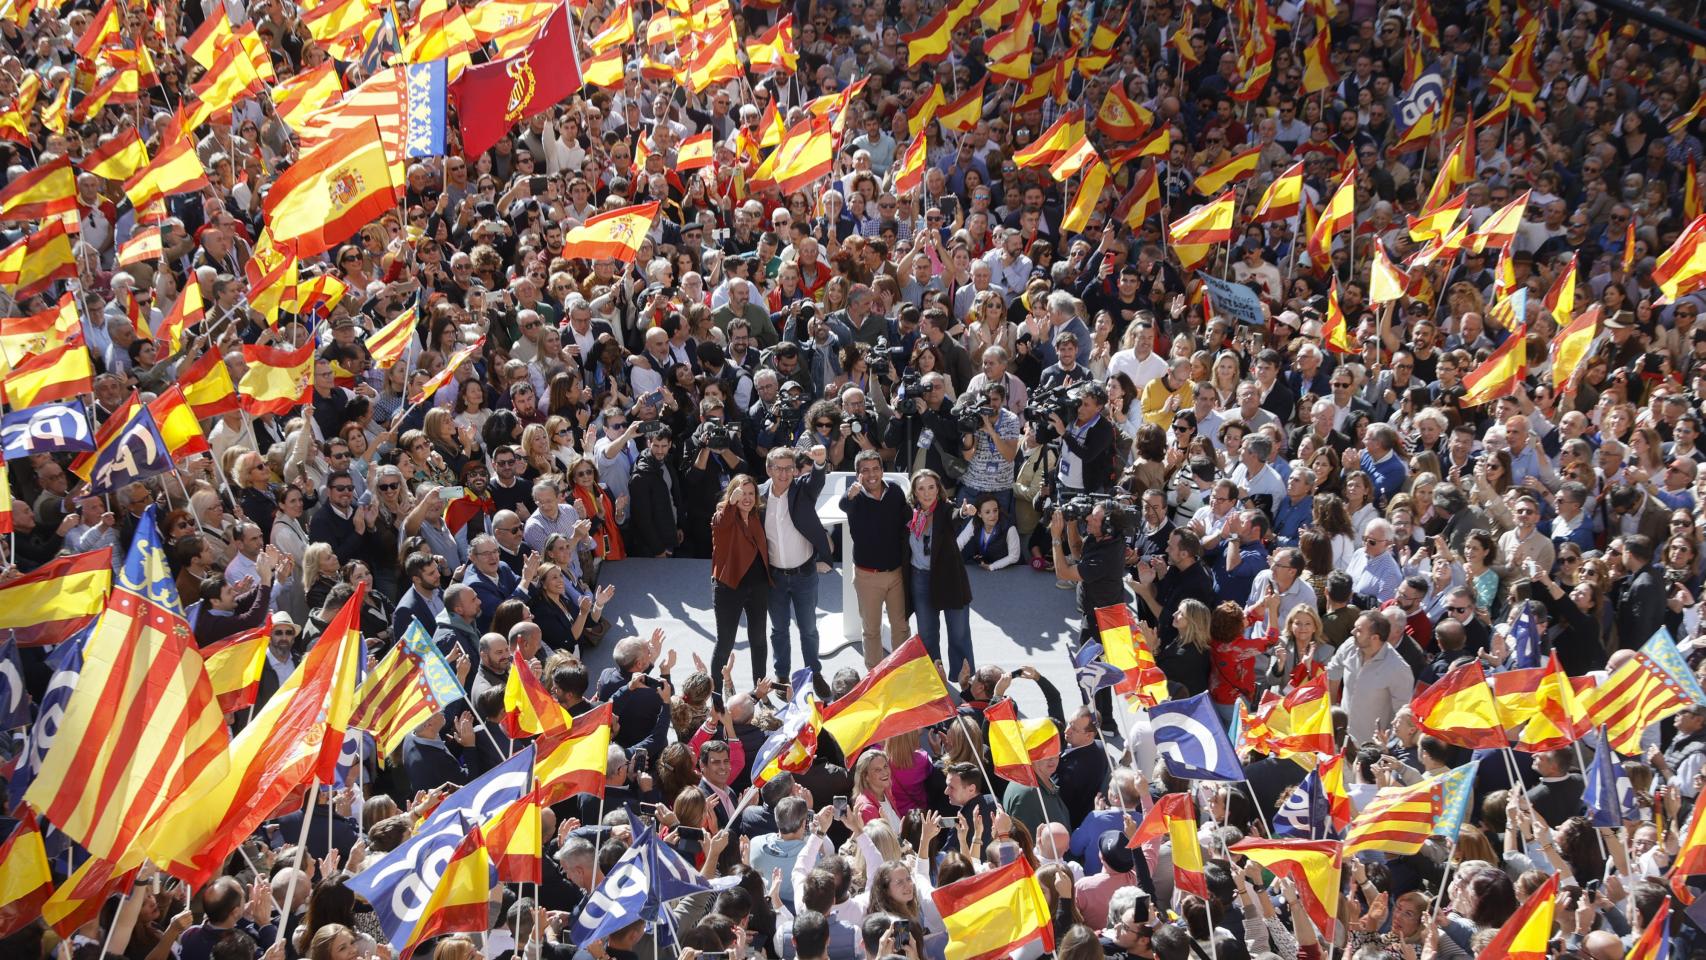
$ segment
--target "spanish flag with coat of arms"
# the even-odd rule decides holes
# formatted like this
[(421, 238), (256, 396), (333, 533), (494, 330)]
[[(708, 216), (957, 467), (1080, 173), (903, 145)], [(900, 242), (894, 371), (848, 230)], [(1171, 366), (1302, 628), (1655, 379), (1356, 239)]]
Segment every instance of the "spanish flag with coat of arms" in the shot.
[(387, 153), (376, 122), (367, 121), (352, 129), (337, 134), (307, 152), (299, 161), (281, 174), (265, 198), (266, 220), (276, 241), (294, 245), (297, 257), (312, 257), (334, 247), (395, 205), (395, 195)]

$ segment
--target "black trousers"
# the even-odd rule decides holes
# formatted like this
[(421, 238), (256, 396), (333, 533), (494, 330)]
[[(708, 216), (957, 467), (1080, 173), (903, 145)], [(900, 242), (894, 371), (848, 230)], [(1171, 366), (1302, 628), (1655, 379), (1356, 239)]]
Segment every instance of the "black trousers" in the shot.
[(716, 641), (710, 668), (714, 686), (720, 685), (722, 670), (732, 654), (741, 619), (745, 615), (753, 680), (754, 684), (767, 674), (767, 613), (770, 587), (762, 561), (755, 561), (738, 587), (732, 588), (714, 580), (713, 605), (716, 630)]

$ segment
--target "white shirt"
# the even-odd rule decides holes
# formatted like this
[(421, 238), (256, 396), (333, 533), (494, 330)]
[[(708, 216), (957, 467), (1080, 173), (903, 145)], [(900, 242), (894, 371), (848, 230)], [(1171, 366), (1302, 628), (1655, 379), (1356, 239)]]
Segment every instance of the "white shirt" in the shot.
[(1110, 360), (1108, 373), (1110, 377), (1119, 373), (1125, 373), (1131, 380), (1137, 391), (1141, 392), (1150, 382), (1163, 376), (1169, 369), (1167, 361), (1152, 351), (1146, 358), (1138, 359), (1133, 350), (1120, 350), (1113, 354)]
[(801, 566), (811, 561), (814, 553), (812, 545), (796, 528), (791, 518), (786, 488), (779, 497), (774, 491), (768, 495), (764, 521), (770, 565), (782, 568), (792, 568)]

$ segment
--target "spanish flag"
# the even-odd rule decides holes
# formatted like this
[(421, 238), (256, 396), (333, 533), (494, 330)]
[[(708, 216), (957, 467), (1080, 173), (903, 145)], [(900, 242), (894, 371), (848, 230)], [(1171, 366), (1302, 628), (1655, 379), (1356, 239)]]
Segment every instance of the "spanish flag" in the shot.
[(921, 134), (916, 136), (906, 150), (901, 163), (896, 171), (895, 184), (895, 192), (901, 196), (921, 188), (928, 147), (927, 138)]
[(756, 38), (747, 41), (746, 46), (751, 72), (757, 74), (776, 72), (791, 74), (797, 69), (798, 53), (793, 13), (783, 17), (770, 29)]
[(1661, 900), (1649, 924), (1628, 954), (1626, 960), (1669, 960), (1672, 956), (1670, 926), (1671, 900), (1667, 897)]
[(224, 8), (220, 6), (213, 15), (208, 16), (187, 40), (184, 51), (192, 60), (204, 69), (212, 69), (220, 50), (238, 43)]
[(1492, 214), (1470, 238), (1470, 249), (1475, 253), (1481, 253), (1489, 245), (1501, 250), (1508, 254), (1514, 244), (1516, 235), (1521, 226), (1524, 213), (1532, 191), (1525, 191), (1504, 207)]
[(1099, 157), (1095, 148), (1088, 139), (1082, 139), (1066, 151), (1051, 164), (1049, 170), (1050, 174), (1055, 180), (1063, 182), (1076, 175), (1094, 163), (1099, 163)]
[(23, 300), (47, 290), (55, 281), (75, 279), (76, 266), (66, 221), (60, 217), (54, 217), (32, 232), (0, 252), (0, 284), (6, 286), (16, 300)]
[(1157, 668), (1152, 654), (1143, 643), (1139, 642), (1129, 608), (1122, 604), (1098, 608), (1094, 611), (1099, 639), (1103, 647), (1103, 656), (1107, 663), (1125, 673), (1125, 680), (1115, 686), (1115, 691), (1129, 696), (1139, 706), (1149, 707), (1167, 701), (1169, 697), (1166, 676)]
[(550, 695), (525, 661), (517, 660), (512, 666), (505, 686), (503, 712), (500, 718), (500, 728), (511, 738), (533, 737), (548, 733), (567, 734), (573, 719)]
[(727, 21), (721, 27), (691, 35), (689, 39), (697, 44), (696, 49), (683, 59), (689, 86), (696, 93), (702, 93), (716, 83), (741, 78), (742, 72), (732, 21)]
[(1326, 316), (1322, 332), (1324, 345), (1334, 352), (1349, 355), (1357, 352), (1350, 339), (1348, 324), (1340, 303), (1340, 296), (1337, 275), (1332, 280), (1326, 303)]
[(1317, 768), (1319, 782), (1328, 801), (1330, 817), (1335, 829), (1342, 831), (1347, 828), (1354, 818), (1354, 810), (1346, 788), (1345, 761), (1342, 754), (1336, 753), (1321, 762)]
[(443, 370), (434, 376), (414, 395), (410, 397), (410, 404), (417, 404), (434, 395), (454, 378), (456, 371), (483, 348), (486, 339), (482, 336), (479, 340), (458, 350), (456, 354), (449, 358)]
[(181, 385), (174, 383), (148, 403), (148, 408), (162, 437), (166, 442), (171, 457), (175, 460), (210, 451), (210, 446), (193, 411), (186, 400)]
[(313, 389), (314, 341), (308, 338), (299, 348), (291, 348), (243, 345), (242, 352), (248, 367), (238, 388), (242, 408), (253, 415), (266, 413), (281, 414), (309, 401)]
[(1302, 206), (1304, 163), (1300, 161), (1289, 167), (1275, 178), (1264, 191), (1251, 222), (1261, 224), (1294, 217)]
[(248, 52), (239, 45), (232, 45), (222, 51), (211, 68), (191, 86), (193, 102), (185, 117), (185, 130), (195, 130), (214, 118), (229, 119), (231, 110), (236, 103), (261, 91), (265, 84)]
[(1160, 213), (1160, 200), (1157, 169), (1154, 164), (1148, 164), (1132, 181), (1131, 188), (1116, 207), (1115, 216), (1133, 230), (1139, 229), (1145, 220)]
[(1110, 86), (1097, 112), (1094, 122), (1096, 129), (1104, 135), (1117, 141), (1135, 141), (1147, 134), (1155, 122), (1153, 113), (1135, 102), (1124, 92), (1123, 85), (1115, 83)]
[(1331, 253), (1334, 236), (1341, 230), (1354, 225), (1355, 207), (1356, 170), (1353, 169), (1347, 172), (1325, 207), (1320, 213), (1315, 228), (1308, 237), (1307, 251), (1316, 270), (1325, 270), (1331, 263)]
[(18, 364), (0, 380), (7, 404), (14, 410), (56, 400), (67, 400), (92, 392), (93, 369), (90, 356), (80, 334), (65, 344), (29, 358)]
[(1233, 223), (1236, 206), (1233, 191), (1228, 191), (1220, 196), (1196, 208), (1168, 226), (1169, 238), (1174, 245), (1206, 245), (1229, 241), (1233, 238), (1235, 232)]
[(498, 57), (505, 58), (523, 51), (559, 4), (537, 0), (488, 0), (472, 7), (464, 8), (465, 17), (477, 40), (495, 44)]
[(921, 134), (946, 102), (946, 94), (940, 84), (932, 84), (928, 94), (914, 100), (907, 112), (907, 125), (909, 134), (915, 137)]
[(418, 321), (415, 309), (411, 307), (399, 313), (397, 317), (370, 335), (365, 342), (375, 368), (385, 369), (404, 357), (415, 341), (415, 327)]
[(1160, 798), (1144, 817), (1127, 846), (1136, 850), (1155, 838), (1167, 837), (1171, 842), (1176, 888), (1206, 898), (1208, 894), (1204, 872), (1204, 864), (1196, 817), (1191, 796), (1186, 793), (1171, 793)]
[(567, 259), (613, 259), (621, 263), (632, 262), (658, 214), (661, 202), (654, 202), (621, 208), (596, 215), (568, 232), (561, 255)]
[(1082, 115), (1080, 111), (1074, 110), (1062, 114), (1058, 120), (1026, 147), (1013, 155), (1013, 163), (1022, 168), (1044, 167), (1051, 164), (1084, 138), (1082, 127)]
[(113, 581), (112, 548), (108, 548), (57, 558), (0, 586), (0, 628), (12, 633), (20, 646), (44, 646), (60, 643), (90, 624), (105, 607)]
[(607, 89), (613, 89), (621, 86), (624, 81), (624, 59), (621, 48), (613, 48), (588, 59), (584, 65), (584, 81), (588, 86)]
[(504, 807), (486, 822), (483, 828), (488, 848), (492, 856), (498, 882), (541, 883), (543, 839), (539, 793), (536, 789)]
[(0, 220), (45, 220), (60, 214), (76, 212), (75, 175), (70, 159), (62, 154), (10, 181), (0, 193)]
[(1228, 187), (1247, 179), (1254, 174), (1262, 147), (1258, 144), (1240, 153), (1229, 157), (1199, 174), (1193, 184), (1193, 191), (1204, 197), (1222, 192)]
[(1383, 243), (1376, 237), (1374, 254), (1370, 268), (1369, 302), (1376, 306), (1403, 300), (1410, 279), (1392, 263)]
[(1658, 257), (1652, 272), (1653, 281), (1663, 292), (1663, 302), (1675, 301), (1706, 285), (1706, 214), (1692, 221), (1665, 252)]
[(611, 48), (616, 48), (631, 42), (635, 36), (634, 14), (631, 0), (621, 0), (602, 25), (588, 42), (591, 49), (595, 54)]
[(1475, 149), (1474, 144), (1476, 123), (1472, 114), (1466, 121), (1459, 140), (1448, 153), (1440, 168), (1423, 204), (1423, 210), (1440, 210), (1448, 200), (1469, 184), (1475, 181)]
[(1614, 750), (1625, 755), (1640, 753), (1640, 735), (1650, 725), (1692, 704), (1706, 703), (1706, 695), (1680, 655), (1668, 630), (1661, 627), (1636, 654), (1587, 694), (1585, 705), (1592, 723), (1603, 727)]
[(174, 119), (163, 134), (159, 150), (149, 163), (125, 183), (124, 190), (136, 208), (141, 210), (163, 197), (204, 188), (209, 184), (192, 137), (181, 127), (181, 116)]
[(908, 50), (908, 68), (913, 67), (922, 62), (942, 60), (946, 56), (951, 46), (954, 26), (953, 14), (964, 3), (955, 2), (944, 6), (928, 21), (916, 30), (901, 37)]
[(985, 713), (991, 760), (996, 774), (1009, 781), (1027, 786), (1037, 786), (1038, 780), (1033, 764), (1038, 760), (1059, 755), (1060, 741), (1054, 721), (1046, 717), (1027, 720), (1018, 717), (1016, 705), (1010, 697), (989, 707)]
[(1416, 242), (1424, 242), (1444, 236), (1458, 221), (1465, 206), (1467, 194), (1462, 193), (1438, 208), (1427, 209), (1419, 216), (1408, 219), (1409, 236)]
[(268, 90), (276, 113), (291, 129), (298, 129), (307, 116), (337, 100), (344, 93), (344, 87), (332, 61), (328, 59), (318, 67), (287, 79)]
[[(1595, 302), (1578, 317), (1564, 325), (1552, 342), (1553, 361), (1552, 370), (1555, 391), (1561, 395), (1573, 389), (1570, 385), (1598, 332), (1601, 310), (1600, 304)], [(1573, 281), (1575, 264), (1573, 259), (1566, 273)]]
[(279, 176), (265, 197), (266, 220), (277, 242), (294, 245), (297, 257), (311, 257), (330, 249), (394, 206), (395, 194), (385, 150), (376, 121), (368, 121), (351, 130), (339, 132), (312, 149)]
[(109, 180), (123, 182), (148, 163), (149, 158), (145, 147), (135, 127), (129, 127), (117, 135), (109, 138), (85, 156), (79, 165), (84, 171)]
[(1688, 825), (1681, 838), (1680, 847), (1672, 868), (1673, 875), (1681, 877), (1706, 874), (1706, 804), (1695, 803)]
[(50, 343), (63, 342), (81, 333), (81, 324), (75, 294), (69, 291), (62, 295), (57, 304), (28, 317), (16, 318), (0, 318), (0, 351), (4, 356), (4, 366), (9, 366), (47, 349)]
[(1462, 381), (1466, 391), (1459, 403), (1463, 407), (1478, 406), (1515, 393), (1526, 375), (1526, 324), (1520, 324), (1488, 358)]
[(1508, 746), (1504, 722), (1480, 661), (1471, 660), (1452, 669), (1443, 677), (1414, 698), (1412, 708), (1417, 725), (1424, 731), (1450, 744), (1472, 749), (1486, 748), (1501, 749)]
[(192, 779), (174, 799), (149, 844), (151, 859), (198, 886), (215, 875), (237, 846), (296, 790), (311, 781), (332, 782), (353, 708), (359, 673), (365, 660), (365, 647), (358, 625), (367, 585), (358, 582), (355, 591), (339, 610), (298, 667), (230, 744), (228, 770), (212, 770)]
[(1300, 91), (1305, 96), (1325, 90), (1338, 82), (1339, 74), (1332, 62), (1330, 38), (1324, 18), (1316, 16), (1316, 32), (1303, 50), (1304, 69)]
[(920, 638), (915, 636), (898, 647), (866, 675), (850, 692), (824, 709), (823, 730), (835, 736), (845, 755), (853, 756), (869, 744), (904, 731), (916, 730), (954, 716), (955, 708), (935, 662), (930, 659)]
[(1334, 840), (1276, 840), (1248, 839), (1232, 845), (1229, 849), (1261, 865), (1276, 875), (1290, 880), (1294, 883), (1306, 914), (1322, 938), (1332, 942), (1341, 886), (1342, 842)]
[(1126, 149), (1110, 155), (1110, 165), (1117, 169), (1127, 163), (1146, 157), (1164, 157), (1170, 152), (1171, 142), (1171, 127), (1164, 125), (1150, 131)]
[[(774, 175), (775, 182), (784, 195), (789, 195), (806, 189), (831, 172), (834, 161), (834, 136), (831, 119), (819, 116), (797, 126), (775, 150), (780, 157)], [(798, 128), (808, 122), (809, 130), (803, 131)]]
[(259, 683), (266, 665), (266, 654), (270, 640), (271, 623), (270, 616), (262, 626), (236, 635), (203, 649), (208, 676), (222, 711), (228, 714), (244, 709), (255, 702)]
[(1553, 874), (1519, 906), (1516, 912), (1500, 928), (1494, 938), (1483, 947), (1478, 956), (1497, 957), (1507, 960), (1547, 960), (1554, 922), (1555, 906), (1559, 883), (1559, 874)]
[(1304, 756), (1335, 753), (1335, 746), (1330, 690), (1324, 675), (1318, 675), (1298, 685), (1284, 697), (1271, 703), (1262, 711), (1264, 721), (1270, 731), (1273, 751), (1278, 756)]
[[(1528, 752), (1537, 752), (1566, 747), (1580, 739), (1591, 730), (1592, 725), (1584, 702), (1595, 685), (1591, 677), (1572, 678), (1565, 674), (1553, 650), (1546, 666), (1532, 670), (1509, 670), (1492, 677), (1495, 695), (1506, 717), (1512, 716), (1511, 704), (1529, 718), (1512, 748)], [(1507, 688), (1511, 675), (1539, 673), (1526, 690), (1516, 691)]]
[(678, 149), (676, 157), (676, 172), (683, 173), (710, 166), (714, 161), (714, 147), (711, 130), (707, 130), (683, 140)]
[(604, 791), (613, 715), (611, 705), (607, 702), (576, 718), (566, 734), (542, 737), (537, 743), (537, 760), (534, 767), (535, 782), (542, 803), (549, 805), (578, 794), (600, 794)]
[(90, 856), (67, 878), (42, 905), (41, 914), (51, 930), (68, 940), (79, 928), (98, 918), (100, 911), (111, 895), (130, 888), (134, 880), (134, 871), (121, 871), (107, 859)]
[(1701, 215), (1703, 206), (1696, 159), (1691, 153), (1687, 160), (1683, 185), (1683, 208), (1684, 218), (1691, 221)]
[(1051, 953), (1055, 946), (1049, 903), (1027, 859), (1022, 856), (1005, 866), (964, 878), (934, 890), (930, 895), (947, 930), (946, 960), (998, 960), (1039, 939), (1044, 953)]
[(498, 880), (480, 825), (467, 821), (466, 814), (458, 814), (463, 820), (467, 833), (455, 849), (441, 876), (420, 910), (420, 919), (400, 954), (404, 958), (410, 957), (418, 946), (436, 937), (455, 932), (485, 933), (491, 924), (489, 902), (492, 885)]
[(18, 824), (0, 847), (0, 938), (8, 937), (22, 929), (41, 914), (41, 909), (54, 890), (44, 843), (34, 815), (26, 809), (19, 818)]
[(239, 398), (228, 368), (217, 349), (209, 349), (188, 366), (180, 370), (178, 381), (183, 390), (185, 399), (198, 419), (207, 419), (238, 410), (240, 406)]
[(149, 226), (135, 231), (119, 248), (117, 261), (120, 266), (127, 266), (158, 259), (164, 254), (160, 226)]
[(947, 129), (963, 133), (973, 131), (984, 115), (984, 98), (988, 80), (987, 75), (968, 88), (964, 94), (945, 104), (939, 110), (935, 119)]

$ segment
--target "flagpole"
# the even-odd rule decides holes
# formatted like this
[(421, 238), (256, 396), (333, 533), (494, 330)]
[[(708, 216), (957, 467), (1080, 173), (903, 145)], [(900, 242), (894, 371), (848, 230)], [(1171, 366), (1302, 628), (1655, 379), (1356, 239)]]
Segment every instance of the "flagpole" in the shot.
[[(302, 826), (293, 859), (292, 868), (300, 870), (304, 855), (307, 836), (312, 817), (312, 806), (315, 796), (321, 785), (317, 776), (310, 785), (305, 800), (306, 806), (302, 820)], [(280, 926), (281, 932), (288, 923), (298, 883), (292, 882), (287, 890), (284, 902), (280, 914)]]
[[(1588, 774), (1588, 763), (1583, 753), (1579, 737), (1571, 743), (1579, 766), (1585, 779)], [(1613, 794), (1612, 799), (1618, 814), (1617, 820), (1622, 821), (1622, 807), (1621, 798), (1617, 794), (1617, 787), (1615, 779), (1615, 771), (1613, 771), (1613, 782), (1609, 785)], [(1602, 859), (1609, 859), (1609, 851), (1604, 839), (1597, 827), (1593, 832), (1598, 844)], [(1603, 725), (1599, 728), (1603, 734)]]
[[(967, 732), (968, 744), (972, 746), (972, 751), (986, 785), (993, 794), (994, 780), (983, 760), (984, 738), (980, 735), (974, 735)], [(964, 733), (968, 730), (965, 725), (968, 721), (964, 714), (956, 713), (955, 722)]]
[(1246, 790), (1261, 820), (1266, 834), (1271, 838), (1274, 834), (1271, 824), (1259, 802), (1255, 791), (1246, 776), (1240, 780)]

